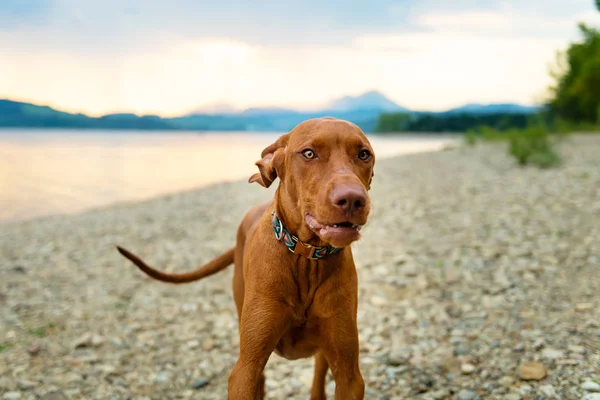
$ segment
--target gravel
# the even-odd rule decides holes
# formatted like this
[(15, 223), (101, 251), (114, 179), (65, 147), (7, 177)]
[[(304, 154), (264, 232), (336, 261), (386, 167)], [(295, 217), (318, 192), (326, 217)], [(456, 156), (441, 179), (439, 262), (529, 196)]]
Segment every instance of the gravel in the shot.
[[(359, 274), (359, 321), (362, 371), (367, 385), (366, 399), (599, 399), (595, 384), (600, 374), (600, 301), (597, 293), (600, 264), (600, 136), (580, 135), (559, 144), (564, 164), (555, 170), (521, 169), (496, 144), (400, 157), (377, 162), (372, 194), (374, 209), (363, 239), (353, 247)], [(231, 292), (232, 269), (194, 284), (173, 286), (150, 280), (117, 253), (113, 244), (126, 246), (157, 267), (169, 271), (189, 270), (233, 246), (237, 225), (248, 207), (270, 197), (273, 191), (240, 181), (133, 204), (120, 204), (69, 216), (58, 216), (1, 226), (0, 242), (0, 399), (225, 399), (228, 375), (238, 355), (237, 319)], [(273, 355), (267, 366), (268, 399), (308, 399), (313, 360), (287, 361)], [(521, 365), (535, 362), (544, 374), (526, 381), (520, 376)], [(330, 375), (327, 390), (332, 399), (335, 385)]]

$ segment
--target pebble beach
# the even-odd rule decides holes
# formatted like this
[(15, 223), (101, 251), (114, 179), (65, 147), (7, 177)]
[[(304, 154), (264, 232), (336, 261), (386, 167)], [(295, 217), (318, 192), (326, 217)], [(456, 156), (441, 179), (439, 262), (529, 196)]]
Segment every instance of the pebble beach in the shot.
[[(518, 167), (501, 144), (482, 144), (473, 148), (462, 146), (437, 152), (408, 155), (377, 161), (371, 193), (374, 211), (360, 241), (352, 246), (359, 276), (359, 324), (362, 373), (366, 383), (366, 399), (504, 399), (508, 400), (533, 399), (600, 400), (600, 135), (570, 135), (557, 146), (564, 160), (559, 167), (545, 170)], [(0, 399), (226, 399), (227, 377), (238, 356), (237, 317), (231, 291), (232, 268), (196, 283), (176, 286), (151, 280), (115, 251), (115, 243), (126, 247), (157, 268), (169, 271), (188, 271), (233, 247), (237, 225), (250, 206), (268, 199), (274, 192), (241, 180), (139, 202), (117, 204), (80, 213), (0, 225)], [(313, 360), (287, 361), (273, 354), (267, 365), (267, 399), (309, 399)], [(335, 384), (329, 373), (327, 391), (332, 400)]]

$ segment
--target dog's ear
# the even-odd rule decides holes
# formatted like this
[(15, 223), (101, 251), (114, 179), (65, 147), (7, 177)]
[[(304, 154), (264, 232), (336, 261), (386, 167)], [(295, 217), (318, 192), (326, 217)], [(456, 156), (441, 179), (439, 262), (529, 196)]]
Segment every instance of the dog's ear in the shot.
[(251, 176), (248, 181), (250, 183), (256, 182), (267, 189), (278, 176), (281, 177), (284, 161), (284, 154), (289, 138), (289, 134), (286, 134), (279, 137), (276, 142), (270, 145), (262, 151), (260, 160), (255, 163), (259, 170), (259, 172)]

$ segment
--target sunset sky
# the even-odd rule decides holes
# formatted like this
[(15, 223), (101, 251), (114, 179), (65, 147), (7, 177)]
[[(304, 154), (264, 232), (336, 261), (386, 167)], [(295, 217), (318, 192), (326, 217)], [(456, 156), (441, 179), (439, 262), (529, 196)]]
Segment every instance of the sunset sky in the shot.
[(600, 25), (600, 17), (591, 0), (401, 0), (365, 1), (349, 0), (288, 2), (284, 0), (243, 1), (161, 0), (0, 0), (0, 97), (51, 105), (60, 109), (97, 115), (112, 112), (152, 113), (166, 116), (179, 115), (217, 103), (227, 103), (236, 107), (275, 106), (308, 109), (321, 106), (335, 97), (358, 94), (374, 88), (402, 106), (419, 110), (440, 110), (471, 102), (514, 102), (530, 104), (542, 99), (550, 82), (548, 69), (555, 61), (556, 52), (578, 37), (577, 22)]

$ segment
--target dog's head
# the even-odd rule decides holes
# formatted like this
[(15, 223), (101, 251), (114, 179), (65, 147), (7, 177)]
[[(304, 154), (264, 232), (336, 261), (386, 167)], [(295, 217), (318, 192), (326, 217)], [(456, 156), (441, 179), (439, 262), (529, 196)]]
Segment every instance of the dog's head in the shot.
[(279, 137), (277, 141), (262, 151), (262, 159), (256, 162), (260, 172), (250, 177), (249, 182), (256, 182), (268, 188), (278, 176), (280, 180), (277, 197), (284, 221), (291, 225), (300, 237), (316, 236), (323, 242), (338, 247), (344, 247), (360, 238), (360, 229), (366, 224), (370, 210), (370, 200), (368, 194), (373, 176), (375, 157), (373, 150), (366, 136), (359, 127), (349, 122), (328, 117), (308, 120), (300, 124), (290, 132)]

